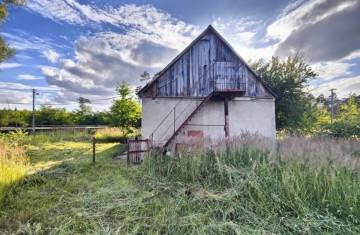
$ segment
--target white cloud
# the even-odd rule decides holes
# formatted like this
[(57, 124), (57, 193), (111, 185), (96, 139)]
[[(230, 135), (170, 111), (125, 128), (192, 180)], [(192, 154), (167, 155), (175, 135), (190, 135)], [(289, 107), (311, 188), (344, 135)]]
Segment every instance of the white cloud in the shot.
[(18, 67), (23, 66), (22, 64), (18, 63), (8, 63), (4, 62), (6, 63), (1, 63), (0, 66), (0, 70), (8, 69), (10, 68), (14, 68)]
[(60, 57), (60, 54), (53, 50), (50, 49), (45, 51), (44, 50), (43, 54), (49, 61), (53, 63), (57, 62)]
[(257, 30), (258, 30), (261, 25), (262, 21), (253, 19), (248, 17), (244, 17), (246, 18), (227, 19), (223, 18), (218, 18), (214, 20), (212, 24), (213, 24), (216, 29), (223, 35), (226, 37), (236, 39), (237, 43), (240, 40), (242, 44), (250, 44), (252, 43)]
[(120, 29), (127, 28), (123, 33), (119, 33), (115, 30), (111, 31), (102, 31), (98, 33), (80, 37), (74, 44), (75, 52), (75, 57), (63, 59), (60, 68), (42, 66), (42, 73), (50, 85), (55, 85), (64, 89), (59, 94), (59, 99), (63, 102), (67, 99), (83, 96), (95, 98), (115, 95), (116, 84), (124, 80), (133, 85), (139, 85), (139, 75), (145, 70), (153, 74), (165, 66), (200, 33), (197, 27), (174, 18), (170, 14), (161, 11), (150, 5), (137, 6), (133, 5), (123, 5), (116, 8), (109, 7), (102, 9), (68, 0), (68, 5), (76, 10), (86, 22), (104, 23), (111, 24)]
[[(16, 108), (25, 109), (32, 109), (32, 91), (30, 90), (15, 90), (3, 88), (0, 88), (0, 108), (8, 108), (12, 109), (16, 107)], [(43, 90), (42, 90), (36, 95), (35, 102), (36, 108), (39, 108), (40, 105), (45, 104), (56, 104), (56, 102), (54, 102), (54, 92), (50, 91), (50, 92)]]
[(43, 17), (48, 18), (57, 22), (66, 22), (70, 24), (75, 24), (84, 25), (86, 21), (82, 19), (79, 11), (75, 9), (69, 5), (68, 1), (60, 0), (33, 0), (28, 2), (27, 6), (33, 11), (38, 13), (42, 15)]
[(270, 59), (276, 49), (276, 45), (270, 45), (263, 47), (255, 47), (251, 45), (258, 40), (255, 36), (258, 31), (262, 30), (263, 25), (262, 21), (247, 17), (243, 18), (230, 18), (232, 19), (219, 18), (215, 19), (212, 24), (215, 28), (231, 45), (238, 53), (241, 56), (247, 61), (251, 60), (266, 59)]
[[(47, 38), (38, 37), (26, 32), (17, 30), (15, 34), (6, 33), (2, 33), (11, 46), (15, 48), (19, 51), (24, 51), (29, 50), (38, 52), (42, 54), (47, 53), (51, 50), (55, 52), (54, 48), (66, 48), (67, 46), (55, 43), (51, 39)], [(15, 57), (23, 58), (27, 59), (32, 58), (28, 56), (20, 54), (16, 54)]]
[(360, 94), (360, 76), (355, 76), (353, 77), (340, 79), (322, 84), (320, 85), (313, 85), (309, 88), (315, 96), (317, 96), (321, 94), (325, 95), (330, 93), (330, 89), (334, 88), (337, 95), (340, 99), (343, 98), (349, 97), (349, 94), (353, 93)]
[(20, 83), (6, 82), (0, 82), (0, 88), (5, 89), (23, 90), (30, 90), (34, 89), (44, 91), (55, 91), (60, 89), (53, 87), (45, 87), (33, 86), (25, 85)]
[(39, 77), (27, 74), (21, 74), (16, 77), (20, 80), (40, 80), (44, 78), (40, 77)]
[(267, 31), (267, 38), (278, 39), (283, 42), (292, 32), (302, 27), (313, 24), (322, 20), (334, 14), (347, 8), (351, 8), (357, 2), (354, 0), (344, 1), (340, 4), (337, 2), (338, 6), (322, 11), (318, 10), (322, 4), (325, 4), (326, 0), (313, 0), (301, 5), (297, 3), (293, 6), (290, 4), (291, 7), (286, 8), (286, 11), (278, 17), (278, 19), (268, 26)]
[(14, 56), (17, 58), (28, 59), (32, 59), (32, 57), (25, 54), (22, 54), (18, 53)]
[(330, 80), (337, 77), (342, 76), (349, 75), (352, 73), (348, 70), (352, 67), (356, 65), (357, 64), (353, 64), (342, 62), (323, 62), (321, 63), (316, 63), (312, 65), (312, 67), (319, 77), (325, 80)]
[(183, 49), (189, 43), (191, 38), (195, 37), (199, 32), (197, 27), (174, 18), (169, 14), (158, 9), (151, 5), (139, 5), (127, 4), (114, 8), (109, 6), (103, 9), (98, 8), (94, 6), (79, 3), (72, 0), (57, 0), (53, 1), (45, 0), (35, 0), (29, 4), (30, 9), (44, 16), (57, 22), (66, 22), (70, 24), (79, 24), (81, 25), (95, 23), (99, 23), (110, 24), (120, 29), (127, 29), (127, 35), (139, 39), (145, 39), (149, 41), (176, 49)]
[(350, 60), (360, 58), (360, 50), (357, 50), (353, 52), (344, 58), (342, 59), (345, 60)]
[(75, 60), (67, 59), (63, 60), (62, 69), (58, 69), (50, 67), (43, 67), (42, 71), (49, 84), (63, 88), (63, 98), (65, 98), (71, 94), (76, 94), (77, 98), (80, 96), (111, 96), (115, 95), (115, 89), (116, 83), (125, 80), (132, 84), (136, 82), (136, 79), (144, 69), (144, 67), (138, 67), (128, 63), (123, 60), (121, 55), (118, 50), (114, 49), (104, 40), (93, 38), (89, 38), (81, 37), (76, 43)]
[(29, 92), (19, 91), (14, 90), (2, 89), (0, 87), (0, 104), (3, 104), (3, 107), (7, 106), (8, 103), (12, 105), (17, 104), (28, 104), (30, 109), (30, 105), (32, 101), (32, 95), (30, 91)]

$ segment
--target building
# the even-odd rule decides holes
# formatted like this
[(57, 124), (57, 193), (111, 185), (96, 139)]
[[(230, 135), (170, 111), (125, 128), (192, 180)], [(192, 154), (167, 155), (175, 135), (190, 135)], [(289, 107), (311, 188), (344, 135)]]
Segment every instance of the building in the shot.
[(211, 25), (202, 33), (149, 83), (138, 92), (142, 100), (142, 138), (151, 140), (154, 147), (164, 147), (170, 150), (175, 150), (176, 144), (181, 143), (190, 138), (197, 138), (208, 137), (214, 139), (237, 136), (245, 132), (256, 133), (266, 137), (275, 138), (276, 134), (275, 123), (275, 95), (264, 82), (235, 51)]

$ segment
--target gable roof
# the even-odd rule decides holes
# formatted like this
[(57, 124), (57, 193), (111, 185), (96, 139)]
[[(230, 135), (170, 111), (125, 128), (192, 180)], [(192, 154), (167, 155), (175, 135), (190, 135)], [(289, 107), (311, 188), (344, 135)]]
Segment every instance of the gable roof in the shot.
[(232, 47), (214, 28), (212, 25), (210, 25), (193, 41), (177, 56), (162, 70), (158, 73), (156, 77), (155, 77), (141, 89), (136, 93), (140, 96), (144, 92), (168, 70), (173, 65), (188, 51), (205, 35), (209, 32), (213, 32), (235, 55), (242, 62), (243, 62), (249, 71), (251, 71), (256, 79), (259, 80), (260, 83), (264, 85), (265, 89), (276, 98), (277, 97), (275, 94), (266, 83), (266, 82), (261, 79), (256, 73), (249, 65)]

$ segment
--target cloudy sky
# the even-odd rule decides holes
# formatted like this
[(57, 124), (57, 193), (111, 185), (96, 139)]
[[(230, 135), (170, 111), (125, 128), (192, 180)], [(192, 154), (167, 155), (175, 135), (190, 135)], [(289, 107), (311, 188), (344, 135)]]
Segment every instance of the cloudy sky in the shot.
[(196, 0), (167, 1), (125, 0), (29, 0), (26, 7), (12, 9), (8, 20), (2, 25), (1, 34), (17, 51), (15, 58), (0, 65), (0, 107), (31, 108), (32, 97), (31, 89), (35, 88), (39, 94), (36, 98), (36, 104), (51, 104), (55, 107), (65, 107), (69, 109), (76, 107), (76, 99), (81, 96), (91, 100), (94, 109), (99, 110), (108, 108), (115, 95), (115, 85), (123, 80), (133, 85), (140, 85), (140, 75), (145, 69), (152, 75), (163, 68), (211, 23), (245, 60), (267, 59), (274, 55), (284, 57), (293, 52), (302, 52), (319, 75), (317, 79), (310, 84), (310, 90), (316, 95), (323, 93), (329, 96), (329, 89), (336, 88), (336, 92), (340, 98), (347, 97), (351, 92), (360, 94), (360, 0), (300, 0), (296, 1), (284, 0), (269, 1), (261, 0)]

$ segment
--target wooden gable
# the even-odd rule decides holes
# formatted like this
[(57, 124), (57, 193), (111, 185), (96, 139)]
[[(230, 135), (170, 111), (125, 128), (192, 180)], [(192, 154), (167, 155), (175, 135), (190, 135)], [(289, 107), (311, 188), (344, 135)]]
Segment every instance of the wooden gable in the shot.
[(221, 36), (211, 25), (167, 66), (160, 72), (158, 76), (138, 92), (141, 97), (182, 97), (186, 96), (193, 97), (205, 97), (216, 89), (228, 90), (239, 89), (245, 90), (244, 96), (251, 97), (266, 98), (276, 97), (268, 87), (255, 73), (248, 65)]

